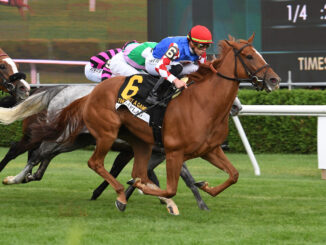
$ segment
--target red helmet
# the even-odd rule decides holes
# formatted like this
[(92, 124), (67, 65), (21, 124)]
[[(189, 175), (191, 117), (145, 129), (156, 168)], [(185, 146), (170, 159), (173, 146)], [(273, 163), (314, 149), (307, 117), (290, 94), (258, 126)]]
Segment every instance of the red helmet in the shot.
[(199, 25), (195, 25), (190, 31), (187, 36), (188, 40), (190, 40), (194, 42), (201, 43), (213, 43), (212, 39), (212, 35), (208, 28), (204, 27), (206, 26)]

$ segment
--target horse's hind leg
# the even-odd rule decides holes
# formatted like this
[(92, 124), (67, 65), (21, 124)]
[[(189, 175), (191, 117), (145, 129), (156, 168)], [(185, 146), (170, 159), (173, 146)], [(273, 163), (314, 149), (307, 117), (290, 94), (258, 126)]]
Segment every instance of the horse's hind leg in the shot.
[(27, 183), (33, 181), (40, 181), (42, 179), (45, 172), (52, 158), (50, 159), (44, 159), (42, 160), (40, 165), (38, 169), (34, 174), (30, 173), (28, 173), (25, 177), (25, 178), (22, 183)]
[[(120, 152), (116, 158), (110, 171), (110, 174), (112, 174), (112, 176), (117, 177), (123, 169), (133, 157), (133, 151), (131, 150), (129, 151), (124, 151)], [(107, 187), (110, 184), (106, 181), (104, 181), (95, 189), (91, 198), (91, 200), (96, 200), (102, 193)], [(128, 197), (131, 195), (126, 195), (126, 199), (128, 200)]]
[(202, 182), (195, 184), (199, 187), (206, 192), (212, 196), (215, 196), (227, 188), (231, 185), (236, 183), (238, 179), (239, 175), (238, 171), (235, 168), (227, 158), (220, 146), (219, 146), (209, 153), (202, 157), (204, 159), (208, 161), (214, 165), (215, 166), (228, 173), (229, 174), (229, 178), (223, 183), (217, 186), (213, 187), (209, 187), (207, 182)]
[(209, 209), (203, 200), (200, 194), (198, 189), (195, 185), (195, 181), (193, 177), (190, 173), (185, 163), (183, 163), (180, 175), (188, 187), (189, 188), (190, 188), (197, 202), (198, 207), (203, 210), (209, 210)]

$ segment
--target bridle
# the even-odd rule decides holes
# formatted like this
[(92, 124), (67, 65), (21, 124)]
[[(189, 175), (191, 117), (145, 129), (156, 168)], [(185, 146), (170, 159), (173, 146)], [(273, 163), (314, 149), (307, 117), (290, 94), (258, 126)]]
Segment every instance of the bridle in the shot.
[[(14, 82), (21, 79), (26, 79), (26, 74), (21, 72), (18, 72), (13, 74), (8, 77), (8, 80), (0, 71), (0, 77), (2, 81), (1, 80), (0, 85), (7, 89), (9, 93), (13, 95), (14, 91), (15, 91), (15, 87)], [(4, 56), (8, 56), (5, 54), (0, 54), (0, 57)]]
[[(270, 68), (270, 64), (266, 64), (256, 70), (256, 71), (252, 72), (248, 67), (244, 61), (240, 54), (246, 47), (251, 46), (253, 45), (249, 43), (247, 44), (246, 44), (239, 49), (237, 49), (230, 44), (227, 40), (225, 40), (227, 44), (233, 48), (233, 50), (235, 58), (234, 78), (226, 76), (217, 71), (213, 66), (211, 62), (210, 67), (217, 75), (228, 80), (239, 82), (239, 83), (244, 82), (249, 82), (258, 90), (262, 90), (265, 88), (266, 84), (265, 80), (267, 73), (268, 69)], [(237, 68), (237, 60), (239, 59), (248, 76), (248, 78), (240, 78), (238, 77)], [(259, 78), (256, 74), (266, 68), (263, 78)]]

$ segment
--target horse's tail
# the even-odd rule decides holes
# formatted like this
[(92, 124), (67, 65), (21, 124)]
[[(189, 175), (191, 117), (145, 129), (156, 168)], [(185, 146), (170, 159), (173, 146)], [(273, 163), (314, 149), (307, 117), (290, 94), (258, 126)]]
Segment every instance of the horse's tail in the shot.
[(50, 141), (64, 142), (68, 141), (72, 142), (85, 127), (83, 117), (82, 110), (87, 99), (89, 95), (87, 95), (74, 101), (66, 107), (61, 110), (55, 117), (51, 122), (42, 122), (39, 124), (35, 125), (35, 127), (31, 126), (31, 140), (30, 144), (34, 144), (35, 142)]
[(21, 120), (40, 112), (44, 109), (47, 108), (50, 102), (54, 96), (64, 88), (67, 86), (60, 86), (58, 87), (54, 87), (48, 90), (37, 93), (29, 97), (25, 100), (19, 104), (11, 108), (0, 108), (0, 123), (3, 124), (10, 124), (18, 120)]

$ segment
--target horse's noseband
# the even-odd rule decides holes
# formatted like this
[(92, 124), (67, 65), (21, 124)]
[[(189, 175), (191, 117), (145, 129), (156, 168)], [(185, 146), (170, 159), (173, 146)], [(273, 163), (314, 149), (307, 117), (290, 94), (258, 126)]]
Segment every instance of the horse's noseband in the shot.
[[(267, 74), (267, 70), (270, 68), (270, 64), (266, 64), (256, 70), (257, 71), (251, 72), (250, 70), (240, 55), (243, 49), (247, 47), (252, 45), (249, 43), (243, 46), (239, 49), (234, 48), (230, 43), (226, 41), (228, 45), (232, 47), (234, 52), (235, 60), (234, 78), (229, 77), (217, 72), (217, 76), (218, 75), (226, 79), (239, 82), (249, 82), (258, 90), (263, 90), (266, 85), (265, 79)], [(237, 69), (237, 60), (239, 59), (248, 76), (249, 77), (244, 79), (238, 78)], [(266, 70), (263, 78), (259, 78), (256, 74), (266, 68)]]
[(4, 78), (3, 79), (3, 83), (2, 85), (7, 89), (9, 93), (13, 93), (15, 91), (15, 87), (14, 82), (21, 79), (26, 79), (26, 74), (21, 72), (17, 72), (19, 73), (15, 73), (11, 75), (10, 75), (8, 80)]
[(9, 78), (9, 82), (12, 83), (17, 80), (24, 79), (25, 81), (26, 77), (26, 74), (21, 72), (16, 73), (12, 74)]

